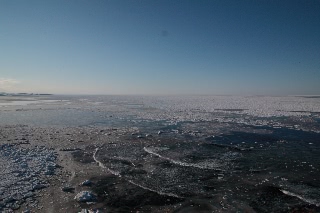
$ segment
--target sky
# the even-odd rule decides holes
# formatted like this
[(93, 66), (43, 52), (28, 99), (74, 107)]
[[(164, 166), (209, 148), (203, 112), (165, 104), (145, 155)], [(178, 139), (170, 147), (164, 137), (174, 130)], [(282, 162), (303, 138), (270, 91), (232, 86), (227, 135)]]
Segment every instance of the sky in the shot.
[(320, 0), (209, 0), (97, 0), (0, 0), (0, 92), (22, 92), (68, 94), (211, 94), (289, 95), (320, 95)]

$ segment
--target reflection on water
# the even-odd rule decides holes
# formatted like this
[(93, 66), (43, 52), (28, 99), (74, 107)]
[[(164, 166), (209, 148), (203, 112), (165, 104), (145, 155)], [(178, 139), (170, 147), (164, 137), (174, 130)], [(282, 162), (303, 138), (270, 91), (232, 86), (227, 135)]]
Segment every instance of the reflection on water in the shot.
[(0, 106), (6, 107), (7, 106), (25, 106), (31, 104), (43, 104), (55, 102), (60, 101), (58, 100), (33, 100), (25, 99), (27, 100), (22, 100), (10, 101), (0, 102)]

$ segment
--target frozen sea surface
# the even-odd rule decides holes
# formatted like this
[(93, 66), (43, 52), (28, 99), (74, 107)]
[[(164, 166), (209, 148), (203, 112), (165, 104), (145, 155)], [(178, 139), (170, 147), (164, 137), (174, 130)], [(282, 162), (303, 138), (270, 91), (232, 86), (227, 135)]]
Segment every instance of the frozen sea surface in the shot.
[(259, 212), (320, 211), (320, 108), (320, 98), (308, 96), (303, 97), (227, 96), (51, 96), (46, 98), (47, 102), (36, 102), (22, 105), (0, 106), (0, 124), (22, 124), (38, 126), (64, 126), (134, 127), (135, 131), (131, 132), (121, 138), (119, 143), (107, 143), (95, 152), (95, 158), (101, 166), (133, 184), (159, 194), (186, 199), (196, 199), (221, 209), (226, 212), (253, 210)]

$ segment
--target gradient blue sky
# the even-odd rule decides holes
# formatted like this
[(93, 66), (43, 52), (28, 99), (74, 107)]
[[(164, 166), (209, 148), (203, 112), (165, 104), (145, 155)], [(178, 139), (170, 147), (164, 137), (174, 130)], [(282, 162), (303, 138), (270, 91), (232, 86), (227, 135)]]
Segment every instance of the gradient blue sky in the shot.
[(0, 0), (0, 91), (15, 92), (38, 92), (80, 94), (269, 94), (273, 95), (320, 94), (320, 1), (304, 0), (273, 1), (269, 0), (221, 0), (217, 1), (161, 0), (154, 1), (148, 0), (85, 0)]

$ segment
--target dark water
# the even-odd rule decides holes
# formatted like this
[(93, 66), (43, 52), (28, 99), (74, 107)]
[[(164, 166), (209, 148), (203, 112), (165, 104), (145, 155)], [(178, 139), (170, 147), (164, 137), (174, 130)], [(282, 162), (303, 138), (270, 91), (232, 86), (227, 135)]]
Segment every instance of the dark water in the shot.
[[(180, 124), (161, 129), (165, 132), (152, 138), (138, 139), (134, 137), (125, 139), (122, 144), (105, 145), (98, 156), (104, 164), (118, 175), (140, 186), (165, 195), (180, 198), (201, 200), (209, 205), (221, 207), (226, 211), (245, 211), (249, 209), (259, 212), (272, 212), (311, 211), (316, 212), (320, 210), (320, 186), (319, 182), (320, 172), (320, 156), (319, 133), (308, 132), (283, 128), (276, 129), (269, 127), (249, 127), (251, 132), (233, 131), (213, 137), (188, 135), (184, 135), (178, 132), (169, 132), (169, 128), (178, 129), (185, 124)], [(253, 133), (258, 129), (269, 133), (263, 134)]]

